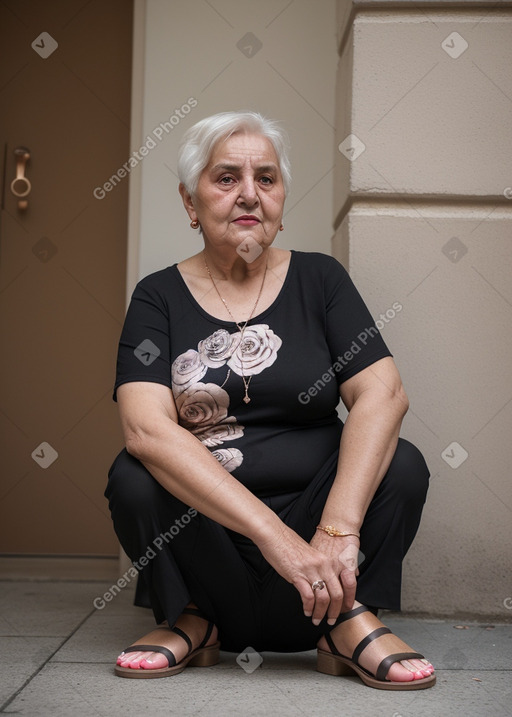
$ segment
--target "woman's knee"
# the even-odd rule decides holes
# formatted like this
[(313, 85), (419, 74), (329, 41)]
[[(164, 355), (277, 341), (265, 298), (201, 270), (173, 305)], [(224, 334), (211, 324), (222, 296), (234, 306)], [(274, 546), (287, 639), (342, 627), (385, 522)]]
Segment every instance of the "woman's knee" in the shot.
[(105, 496), (109, 501), (110, 508), (121, 505), (125, 508), (133, 508), (139, 513), (149, 501), (153, 501), (160, 487), (153, 477), (140, 461), (132, 456), (124, 448), (116, 458), (109, 471), (107, 487), (105, 491)]
[(393, 488), (401, 495), (405, 498), (425, 499), (428, 488), (430, 475), (429, 469), (421, 452), (415, 445), (403, 438), (399, 438), (396, 450), (391, 462), (386, 476), (387, 482), (392, 484)]

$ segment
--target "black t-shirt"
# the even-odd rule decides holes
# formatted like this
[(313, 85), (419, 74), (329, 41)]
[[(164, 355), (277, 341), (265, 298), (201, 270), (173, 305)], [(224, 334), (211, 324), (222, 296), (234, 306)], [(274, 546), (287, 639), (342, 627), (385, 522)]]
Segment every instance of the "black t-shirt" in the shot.
[[(342, 424), (337, 415), (340, 384), (381, 358), (391, 356), (367, 308), (345, 269), (332, 257), (318, 253), (292, 251), (289, 268), (281, 290), (272, 305), (250, 320), (242, 338), (235, 322), (220, 320), (206, 313), (192, 295), (175, 264), (148, 276), (139, 282), (133, 294), (120, 340), (114, 397), (120, 384), (135, 381), (157, 382), (171, 388), (178, 409), (180, 425), (189, 430), (210, 449), (221, 464), (257, 496), (264, 497), (294, 493), (304, 489), (339, 445)], [(250, 403), (244, 403), (245, 389), (243, 377), (249, 384)]]

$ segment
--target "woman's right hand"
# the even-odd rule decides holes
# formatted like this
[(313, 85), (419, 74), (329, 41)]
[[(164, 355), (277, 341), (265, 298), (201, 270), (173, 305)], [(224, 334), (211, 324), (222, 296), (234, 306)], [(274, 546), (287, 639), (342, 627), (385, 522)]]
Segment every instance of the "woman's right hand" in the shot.
[[(343, 587), (340, 581), (340, 565), (337, 555), (329, 555), (311, 546), (282, 522), (281, 527), (268, 537), (258, 540), (257, 545), (263, 556), (282, 577), (295, 586), (301, 596), (305, 616), (311, 616), (315, 626), (327, 615), (329, 624), (334, 624), (341, 611), (344, 595)], [(325, 584), (325, 588), (313, 590), (312, 584), (321, 579)]]

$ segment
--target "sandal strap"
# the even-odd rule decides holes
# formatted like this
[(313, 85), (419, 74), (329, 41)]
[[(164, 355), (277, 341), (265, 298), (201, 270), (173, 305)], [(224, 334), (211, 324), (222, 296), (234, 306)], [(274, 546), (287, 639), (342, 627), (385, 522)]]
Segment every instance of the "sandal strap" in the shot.
[[(203, 648), (210, 637), (214, 626), (214, 622), (208, 621), (206, 632), (204, 637), (197, 649)], [(186, 607), (182, 612), (182, 614), (187, 614), (196, 616), (201, 618), (207, 621), (207, 619), (198, 608), (190, 608)], [(180, 631), (180, 635), (186, 639), (189, 645), (189, 653), (192, 649), (192, 646), (185, 634)]]
[[(341, 613), (337, 619), (333, 629), (339, 624), (352, 618), (357, 616), (362, 613), (367, 612), (371, 612), (366, 606), (362, 605), (349, 611), (344, 613)], [(337, 650), (336, 646), (329, 633), (325, 633), (324, 636), (332, 653), (338, 656), (344, 656)]]
[(332, 653), (338, 656), (342, 656), (340, 652), (338, 650), (335, 644), (330, 635), (330, 633), (326, 633), (324, 636)]
[(354, 617), (364, 612), (372, 612), (364, 605), (360, 605), (360, 606), (349, 611), (344, 613), (341, 613), (337, 619), (336, 626), (341, 623)]
[(174, 633), (181, 637), (187, 643), (188, 647), (188, 655), (192, 650), (193, 646), (191, 641), (189, 637), (184, 631), (179, 628), (175, 626), (171, 628), (168, 628)]
[(214, 626), (213, 622), (209, 621), (208, 624), (205, 636), (204, 637), (198, 648), (199, 649), (203, 648), (210, 637)]
[(391, 630), (387, 627), (383, 626), (374, 630), (359, 642), (354, 651), (352, 656), (352, 660), (355, 664), (359, 665), (358, 659), (363, 651), (372, 641), (376, 639), (382, 635), (391, 633)]
[[(124, 653), (143, 651), (157, 652), (163, 654), (166, 658), (170, 668), (177, 664), (176, 659), (172, 651), (165, 647), (156, 645), (138, 644), (129, 647), (124, 650)], [(168, 629), (182, 638), (187, 643), (188, 649), (187, 656), (192, 651), (193, 647), (191, 639), (183, 630), (175, 626)], [(197, 649), (201, 649), (207, 642), (213, 630), (213, 623), (209, 621), (205, 636)], [(182, 611), (187, 614), (192, 614), (198, 616), (203, 617), (198, 609), (191, 608), (186, 608)]]
[(377, 680), (384, 681), (392, 664), (407, 659), (416, 659), (414, 658), (425, 659), (422, 654), (415, 652), (403, 652), (393, 654), (383, 659), (379, 665), (375, 675)]
[(136, 644), (138, 645), (133, 645), (127, 648), (123, 651), (125, 653), (141, 651), (146, 652), (158, 652), (164, 655), (168, 661), (170, 667), (176, 666), (176, 659), (173, 653), (169, 649), (162, 646), (151, 645), (141, 644)]
[[(210, 637), (214, 626), (214, 622), (208, 621), (206, 632), (204, 637), (197, 649), (203, 648)], [(191, 608), (187, 607), (183, 609), (182, 614), (187, 614), (196, 616), (201, 618), (207, 621), (207, 619), (203, 614), (198, 608)], [(178, 633), (186, 639), (189, 644), (189, 653), (193, 647), (190, 642), (183, 632)]]

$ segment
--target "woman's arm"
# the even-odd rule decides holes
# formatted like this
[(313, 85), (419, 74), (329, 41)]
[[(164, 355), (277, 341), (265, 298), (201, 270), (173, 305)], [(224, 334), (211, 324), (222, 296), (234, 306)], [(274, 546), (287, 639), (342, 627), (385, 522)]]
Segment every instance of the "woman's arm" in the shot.
[[(330, 525), (341, 531), (358, 534), (369, 505), (388, 468), (397, 446), (401, 423), (408, 409), (408, 401), (397, 369), (392, 358), (386, 357), (376, 362), (340, 385), (340, 394), (349, 413), (343, 429), (336, 477), (323, 510), (320, 525)], [(345, 552), (347, 559), (341, 571), (341, 579), (345, 592), (343, 609), (351, 609), (355, 595), (358, 539), (350, 537), (332, 537), (321, 531), (317, 531), (311, 543), (316, 548), (326, 553), (339, 556)]]
[(178, 417), (171, 391), (161, 384), (145, 382), (130, 382), (120, 386), (117, 393), (122, 425), (127, 451), (143, 463), (156, 480), (170, 493), (180, 500), (228, 528), (245, 535), (255, 542), (281, 523), (275, 514), (220, 465), (210, 451), (189, 431), (178, 425)]
[[(257, 545), (268, 562), (287, 580), (294, 585), (301, 595), (305, 613), (320, 621), (326, 613), (333, 623), (339, 613), (343, 596), (336, 559), (315, 549), (284, 524), (277, 515), (220, 465), (210, 451), (192, 434), (178, 424), (178, 415), (170, 388), (160, 384), (147, 382), (129, 382), (118, 387), (117, 395), (127, 451), (139, 460), (165, 489), (180, 500), (229, 529), (245, 535)], [(310, 584), (322, 578), (327, 584), (330, 593), (315, 597)]]
[(340, 392), (343, 401), (349, 412), (341, 437), (337, 474), (322, 515), (322, 525), (331, 524), (342, 530), (358, 532), (370, 503), (380, 483), (388, 468), (397, 446), (400, 427), (409, 405), (398, 371), (392, 358), (386, 357), (376, 362), (341, 385)]

